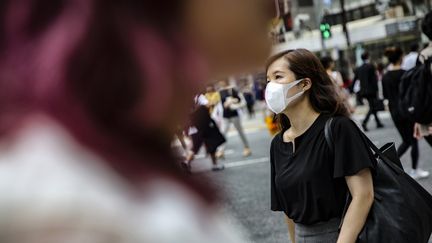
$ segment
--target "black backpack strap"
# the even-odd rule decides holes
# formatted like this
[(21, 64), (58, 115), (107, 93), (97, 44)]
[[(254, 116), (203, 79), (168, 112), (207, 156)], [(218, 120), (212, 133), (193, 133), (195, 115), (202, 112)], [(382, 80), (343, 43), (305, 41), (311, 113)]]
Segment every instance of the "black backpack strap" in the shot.
[[(362, 132), (363, 137), (368, 144), (371, 149), (375, 154), (376, 159), (377, 158), (381, 158), (381, 161), (386, 164), (397, 174), (404, 174), (404, 170), (399, 167), (392, 161), (386, 156), (385, 156), (377, 146), (363, 133)], [(374, 166), (375, 168), (377, 165), (377, 163), (375, 163)]]
[[(415, 66), (418, 66), (422, 64), (422, 62), (420, 60), (421, 57), (425, 57), (419, 53), (417, 57)], [(424, 58), (423, 60), (425, 60)]]

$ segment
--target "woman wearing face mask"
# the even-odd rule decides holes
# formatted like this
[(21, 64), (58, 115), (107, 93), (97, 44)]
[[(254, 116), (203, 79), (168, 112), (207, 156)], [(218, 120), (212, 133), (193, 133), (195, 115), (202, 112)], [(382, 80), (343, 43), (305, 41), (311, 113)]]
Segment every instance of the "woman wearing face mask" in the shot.
[[(349, 113), (342, 101), (336, 94), (335, 87), (317, 57), (306, 49), (297, 49), (288, 51), (278, 54), (270, 59), (267, 66), (267, 76), (266, 101), (270, 109), (277, 114), (282, 130), (272, 141), (270, 152), (271, 168), (271, 210), (276, 211), (283, 211), (287, 217), (291, 237), (293, 242), (348, 243), (356, 241), (358, 235), (361, 231), (373, 202), (373, 189), (371, 171), (373, 156), (363, 138), (360, 129), (348, 118)], [(332, 154), (325, 139), (324, 130), (325, 123), (331, 117), (335, 117), (331, 129), (334, 139), (335, 150)], [(352, 200), (344, 217), (342, 218), (348, 191), (352, 196)], [(343, 224), (339, 233), (338, 228), (343, 219)]]

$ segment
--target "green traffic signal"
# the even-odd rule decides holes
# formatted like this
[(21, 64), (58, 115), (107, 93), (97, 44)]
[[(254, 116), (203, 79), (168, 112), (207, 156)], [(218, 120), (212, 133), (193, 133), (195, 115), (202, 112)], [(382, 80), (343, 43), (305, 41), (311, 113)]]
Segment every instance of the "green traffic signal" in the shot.
[(328, 23), (321, 23), (319, 29), (320, 27), (321, 34), (323, 39), (329, 39), (331, 36), (330, 24)]
[(325, 31), (326, 27), (324, 24), (320, 24), (320, 29), (322, 32)]

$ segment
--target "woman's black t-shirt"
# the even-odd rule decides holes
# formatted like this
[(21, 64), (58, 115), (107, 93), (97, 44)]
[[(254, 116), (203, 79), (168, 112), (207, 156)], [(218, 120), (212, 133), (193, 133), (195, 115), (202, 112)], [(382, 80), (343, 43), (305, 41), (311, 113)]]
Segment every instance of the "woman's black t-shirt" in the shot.
[(400, 95), (399, 88), (401, 82), (401, 78), (405, 72), (404, 70), (391, 70), (384, 74), (382, 81), (383, 90), (384, 98), (388, 99), (389, 101), (390, 111), (393, 113), (398, 113), (399, 99)]
[(335, 117), (332, 126), (332, 130), (335, 152), (331, 153), (324, 134), (324, 126), (329, 117), (321, 114), (306, 132), (295, 139), (296, 150), (293, 154), (293, 143), (287, 143), (283, 141), (283, 132), (276, 135), (271, 144), (270, 154), (271, 170), (271, 211), (282, 211), (295, 222), (307, 225), (327, 221), (333, 218), (341, 218), (346, 201), (347, 185), (344, 177), (354, 175), (365, 168), (372, 168), (373, 154), (363, 137), (360, 130), (348, 117)]

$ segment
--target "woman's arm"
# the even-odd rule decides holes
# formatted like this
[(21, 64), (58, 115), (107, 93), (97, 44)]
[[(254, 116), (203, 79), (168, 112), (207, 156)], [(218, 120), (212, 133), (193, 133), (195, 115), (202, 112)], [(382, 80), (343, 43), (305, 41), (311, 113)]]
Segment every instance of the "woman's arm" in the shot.
[(294, 243), (295, 243), (295, 225), (294, 221), (285, 215), (286, 222), (288, 226), (288, 230), (291, 242)]
[(414, 132), (413, 136), (417, 139), (420, 139), (426, 136), (432, 135), (432, 124), (427, 125), (423, 125), (418, 123), (415, 123), (414, 128)]
[(371, 207), (373, 203), (374, 195), (372, 178), (371, 173), (369, 169), (363, 169), (355, 175), (345, 177), (350, 192), (352, 197), (352, 200), (346, 213), (341, 230), (337, 243), (355, 243), (357, 238), (365, 223), (369, 212)]

